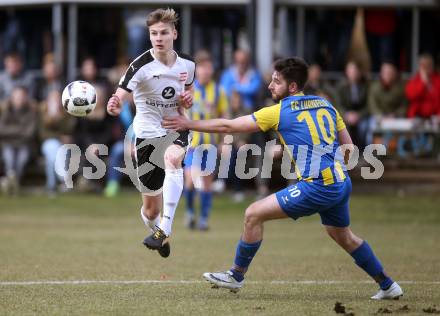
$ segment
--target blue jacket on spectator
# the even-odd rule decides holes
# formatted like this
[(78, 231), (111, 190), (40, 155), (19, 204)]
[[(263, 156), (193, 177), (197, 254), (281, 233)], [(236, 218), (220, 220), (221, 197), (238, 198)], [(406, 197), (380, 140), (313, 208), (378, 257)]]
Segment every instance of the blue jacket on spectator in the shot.
[(248, 110), (254, 110), (256, 105), (256, 100), (263, 81), (260, 74), (255, 68), (248, 69), (241, 82), (240, 80), (237, 68), (235, 66), (231, 66), (223, 72), (220, 82), (229, 98), (235, 90), (239, 94), (242, 99), (244, 108)]

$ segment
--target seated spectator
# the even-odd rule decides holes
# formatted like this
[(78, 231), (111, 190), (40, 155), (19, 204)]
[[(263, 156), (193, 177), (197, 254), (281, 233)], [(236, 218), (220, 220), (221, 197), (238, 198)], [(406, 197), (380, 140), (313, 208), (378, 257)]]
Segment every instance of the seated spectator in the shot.
[[(373, 143), (373, 135), (381, 118), (404, 117), (406, 109), (405, 107), (404, 82), (400, 79), (399, 74), (395, 65), (389, 62), (385, 62), (381, 64), (380, 74), (380, 78), (371, 84), (368, 94), (368, 104), (369, 124), (366, 139), (366, 144), (370, 144)], [(392, 147), (394, 135), (390, 132), (383, 133), (381, 143), (388, 147)], [(396, 144), (398, 152), (401, 153), (404, 139), (398, 136), (397, 140), (398, 144)]]
[(0, 74), (0, 102), (4, 102), (11, 94), (14, 88), (18, 86), (22, 87), (26, 90), (27, 94), (31, 99), (34, 95), (34, 89), (33, 80), (32, 76), (28, 73), (24, 71), (23, 67), (23, 63), (21, 58), (18, 54), (13, 52), (8, 54), (4, 58), (4, 63), (5, 71)]
[(401, 117), (405, 116), (405, 107), (404, 82), (400, 79), (398, 71), (394, 64), (387, 62), (381, 64), (380, 74), (380, 78), (372, 83), (368, 93), (368, 114), (376, 116), (384, 116)]
[(35, 109), (35, 105), (30, 101), (26, 87), (16, 86), (12, 91), (10, 98), (0, 108), (0, 141), (6, 176), (1, 181), (2, 190), (8, 193), (18, 193), (20, 182), (22, 178), (25, 166), (29, 159), (37, 126), (37, 115)]
[(339, 103), (339, 99), (336, 91), (330, 83), (322, 79), (321, 67), (317, 64), (311, 64), (309, 68), (307, 82), (304, 88), (304, 94), (309, 95), (316, 95), (321, 94), (326, 95), (328, 100), (333, 104), (337, 105)]
[(428, 54), (422, 54), (419, 59), (419, 66), (417, 74), (409, 80), (404, 91), (409, 102), (408, 115), (409, 118), (419, 117), (428, 119), (435, 115), (440, 116), (440, 74), (434, 71), (434, 64), (432, 56)]
[[(428, 54), (422, 54), (419, 58), (419, 65), (417, 74), (409, 80), (405, 88), (405, 93), (409, 103), (407, 115), (410, 118), (418, 117), (424, 119), (429, 119), (440, 116), (440, 76), (434, 69), (434, 62), (432, 56)], [(407, 146), (412, 154), (419, 155), (430, 154), (432, 151), (434, 141), (434, 136), (423, 132), (412, 136), (406, 142), (410, 146)], [(400, 151), (402, 152), (401, 156), (407, 155), (407, 151)]]
[(75, 123), (75, 119), (64, 111), (60, 103), (61, 97), (60, 91), (52, 90), (40, 105), (39, 110), (40, 119), (39, 130), (39, 134), (41, 142), (41, 150), (45, 159), (46, 188), (49, 195), (55, 194), (57, 187), (57, 182), (62, 181), (65, 170), (65, 161), (56, 161), (57, 152), (62, 145), (73, 141), (71, 134), (72, 134)]
[(62, 91), (63, 87), (63, 83), (60, 77), (60, 72), (55, 62), (53, 53), (49, 53), (44, 56), (42, 67), (43, 77), (37, 80), (36, 87), (36, 93), (35, 95), (36, 101), (40, 102), (47, 101), (49, 94), (53, 91)]
[(345, 72), (346, 79), (338, 84), (337, 89), (339, 97), (339, 103), (334, 105), (339, 108), (349, 131), (353, 138), (354, 145), (363, 146), (365, 142), (364, 136), (365, 137), (367, 125), (366, 119), (367, 111), (367, 97), (368, 85), (357, 64), (353, 61), (349, 61), (346, 65)]

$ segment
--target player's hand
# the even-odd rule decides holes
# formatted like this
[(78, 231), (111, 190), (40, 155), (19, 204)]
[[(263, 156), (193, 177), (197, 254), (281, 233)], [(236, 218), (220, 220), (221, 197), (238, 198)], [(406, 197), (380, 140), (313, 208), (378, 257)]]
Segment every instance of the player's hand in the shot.
[(120, 101), (119, 97), (115, 94), (113, 94), (109, 100), (107, 104), (107, 111), (110, 115), (115, 116), (119, 115), (121, 111)]
[(179, 101), (179, 105), (186, 109), (188, 109), (192, 106), (193, 100), (193, 96), (191, 91), (187, 90), (188, 91), (184, 91), (180, 96)]
[(178, 131), (187, 130), (189, 129), (189, 124), (190, 120), (185, 116), (184, 115), (180, 115), (178, 116), (168, 117), (164, 117), (162, 123), (162, 125), (165, 129)]

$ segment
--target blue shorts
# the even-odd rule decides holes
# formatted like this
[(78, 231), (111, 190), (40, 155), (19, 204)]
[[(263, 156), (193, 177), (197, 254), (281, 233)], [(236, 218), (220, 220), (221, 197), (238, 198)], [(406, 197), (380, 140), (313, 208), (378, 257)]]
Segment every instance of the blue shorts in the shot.
[(351, 180), (348, 176), (345, 181), (337, 184), (327, 186), (316, 184), (309, 182), (301, 181), (282, 190), (276, 193), (277, 199), (282, 209), (287, 215), (295, 220), (301, 217), (308, 216), (318, 213), (320, 215), (322, 224), (324, 225), (340, 227), (346, 227), (350, 225), (349, 208), (349, 199), (352, 188)]
[(198, 167), (202, 171), (208, 171), (212, 173), (215, 171), (217, 161), (217, 157), (216, 152), (209, 155), (207, 150), (202, 150), (198, 146), (197, 150), (191, 147), (187, 152), (184, 161), (185, 168)]

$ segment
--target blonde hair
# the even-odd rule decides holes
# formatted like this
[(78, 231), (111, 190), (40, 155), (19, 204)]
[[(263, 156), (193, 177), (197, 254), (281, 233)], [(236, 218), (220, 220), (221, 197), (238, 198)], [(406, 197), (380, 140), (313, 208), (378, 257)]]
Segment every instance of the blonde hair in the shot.
[(166, 9), (160, 8), (148, 14), (146, 23), (147, 27), (149, 27), (155, 24), (160, 22), (172, 24), (175, 28), (176, 27), (178, 19), (179, 19), (178, 15), (173, 8), (168, 8)]

